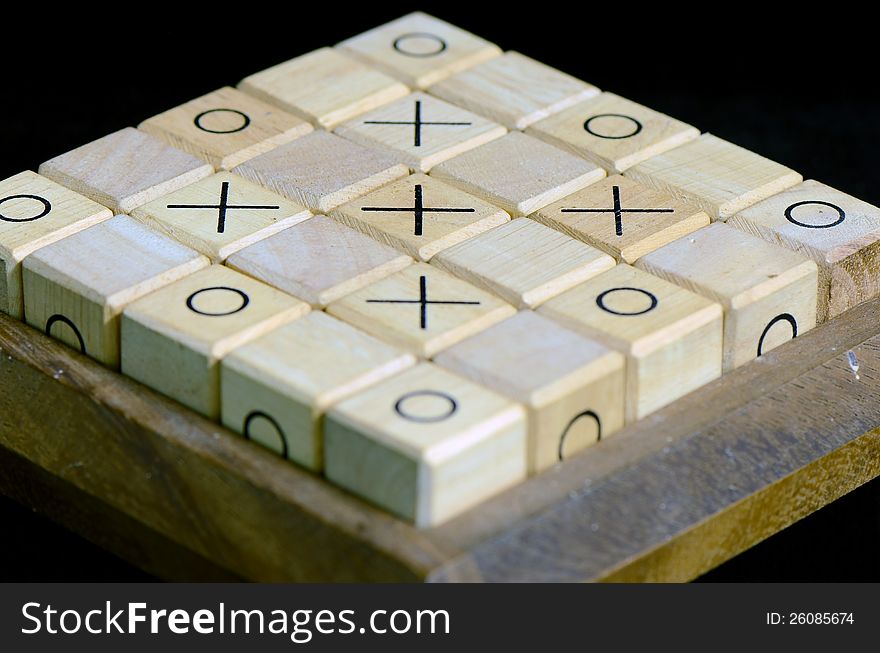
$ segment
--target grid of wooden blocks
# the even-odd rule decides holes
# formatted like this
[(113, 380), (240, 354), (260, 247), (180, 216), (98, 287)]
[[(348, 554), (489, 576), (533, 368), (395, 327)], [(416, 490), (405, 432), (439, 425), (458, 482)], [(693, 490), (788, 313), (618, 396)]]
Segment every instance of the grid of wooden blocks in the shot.
[(103, 138), (0, 182), (0, 309), (361, 497), (421, 527), (431, 527), (609, 437), (622, 428), (880, 292), (880, 210), (731, 143), (418, 12), (340, 43), (293, 59)]

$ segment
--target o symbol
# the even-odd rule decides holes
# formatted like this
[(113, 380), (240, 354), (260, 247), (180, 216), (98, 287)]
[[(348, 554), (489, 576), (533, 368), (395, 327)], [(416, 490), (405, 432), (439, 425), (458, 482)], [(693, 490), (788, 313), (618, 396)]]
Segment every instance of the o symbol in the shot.
[(59, 322), (68, 326), (73, 331), (78, 343), (80, 352), (86, 355), (85, 345), (83, 337), (76, 325), (67, 317), (59, 314), (54, 314), (48, 318), (45, 328), (46, 335), (51, 336), (50, 332), (53, 325)]
[(595, 421), (597, 428), (597, 442), (601, 440), (602, 432), (601, 422), (599, 417), (593, 410), (585, 410), (573, 417), (564, 430), (560, 438), (558, 449), (558, 459), (562, 462), (564, 455), (564, 445), (566, 437), (569, 433), (574, 425), (580, 420), (584, 418), (589, 418)]
[[(400, 36), (393, 41), (392, 46), (394, 50), (407, 56), (422, 58), (436, 56), (443, 52), (447, 49), (447, 44), (442, 38), (430, 33), (415, 32), (405, 34)], [(412, 39), (423, 39), (432, 41), (436, 44), (434, 50), (417, 51), (407, 50), (402, 47), (402, 43)]]
[(772, 327), (777, 323), (781, 321), (787, 321), (791, 327), (792, 333), (792, 338), (796, 338), (798, 334), (798, 329), (796, 320), (790, 313), (783, 313), (773, 318), (764, 329), (758, 341), (757, 356), (761, 356), (763, 353), (763, 346), (765, 338)]
[(26, 194), (21, 194), (17, 195), (12, 195), (0, 199), (0, 205), (9, 200), (18, 199), (32, 199), (41, 203), (43, 208), (41, 212), (33, 217), (25, 218), (14, 218), (8, 217), (0, 213), (0, 220), (15, 223), (20, 223), (33, 221), (41, 218), (47, 215), (52, 209), (51, 203), (46, 199), (39, 196)]
[[(815, 229), (822, 229), (834, 227), (842, 223), (846, 216), (842, 208), (828, 202), (820, 201), (802, 201), (793, 204), (786, 208), (784, 214), (785, 218), (790, 222), (801, 227)], [(833, 222), (826, 224), (814, 225), (801, 222), (796, 219), (792, 216), (792, 211), (798, 207), (811, 204), (820, 205), (828, 207), (836, 211), (839, 217)]]
[(284, 459), (288, 457), (288, 448), (286, 436), (277, 421), (267, 414), (261, 411), (252, 411), (246, 417), (243, 424), (243, 435), (246, 440), (251, 440), (250, 428), (253, 421), (257, 419), (262, 419), (268, 422), (276, 432), (281, 445), (281, 455)]
[[(241, 131), (248, 127), (250, 123), (250, 119), (245, 113), (233, 109), (219, 108), (205, 111), (197, 115), (194, 120), (195, 126), (201, 130), (209, 133), (218, 134), (228, 134)], [(204, 127), (201, 123), (202, 117), (217, 112), (232, 113), (241, 117), (243, 121), (239, 127), (225, 130), (217, 130)]]
[[(629, 116), (621, 114), (607, 113), (603, 114), (598, 114), (585, 121), (583, 127), (589, 133), (594, 136), (605, 139), (623, 139), (631, 137), (639, 133), (643, 127), (639, 121)], [(592, 121), (603, 117), (621, 118), (630, 121), (633, 125), (633, 131), (627, 134), (621, 135), (609, 135), (598, 133), (591, 128)]]
[[(436, 423), (447, 419), (455, 413), (458, 407), (456, 400), (452, 397), (444, 393), (431, 390), (420, 390), (411, 392), (404, 395), (399, 398), (394, 405), (395, 412), (401, 417), (410, 421), (422, 423)], [(446, 407), (435, 414), (429, 415), (414, 414), (406, 410), (405, 405), (407, 402), (419, 397), (435, 397), (446, 403)]]
[[(246, 293), (238, 289), (222, 286), (216, 286), (201, 289), (191, 294), (186, 301), (186, 306), (192, 311), (198, 314), (206, 316), (228, 316), (239, 312), (245, 309), (248, 305), (250, 300)], [(203, 293), (212, 292), (217, 292), (217, 291), (233, 293), (239, 296), (240, 301), (240, 305), (230, 310), (213, 312), (209, 311), (203, 311), (195, 306), (195, 299)]]
[[(607, 290), (603, 292), (597, 297), (596, 302), (599, 308), (611, 314), (623, 316), (638, 316), (649, 312), (655, 308), (658, 304), (658, 300), (656, 296), (649, 292), (643, 289), (631, 287), (620, 287)], [(610, 308), (605, 305), (605, 299), (608, 294), (620, 291), (628, 291), (640, 293), (647, 297), (650, 301), (649, 306), (643, 310), (631, 312), (624, 312), (615, 310)]]

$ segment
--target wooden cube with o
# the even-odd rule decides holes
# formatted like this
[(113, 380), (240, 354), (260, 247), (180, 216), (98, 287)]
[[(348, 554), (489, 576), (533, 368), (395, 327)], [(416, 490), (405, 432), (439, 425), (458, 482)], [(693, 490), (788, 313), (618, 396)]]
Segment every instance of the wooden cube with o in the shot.
[(601, 344), (567, 329), (554, 321), (531, 311), (522, 312), (440, 353), (433, 362), (525, 405), (528, 417), (528, 465), (530, 473), (539, 472), (620, 429), (624, 424), (625, 356)]
[(23, 319), (22, 280), (22, 259), (38, 249), (112, 217), (110, 210), (48, 179), (29, 170), (0, 181), (0, 311), (8, 314), (17, 319)]
[(700, 207), (677, 199), (670, 194), (639, 184), (622, 175), (613, 175), (538, 210), (528, 217), (606, 252), (620, 261), (631, 264), (641, 256), (709, 224), (710, 216)]
[(438, 252), (509, 221), (509, 215), (498, 207), (438, 179), (416, 173), (330, 211), (330, 216), (342, 223), (423, 261), (429, 260)]
[(816, 264), (802, 255), (772, 244), (722, 223), (716, 223), (661, 248), (639, 259), (637, 267), (721, 303), (725, 310), (724, 331), (724, 372), (740, 366), (814, 327), (816, 323), (818, 273)]
[(443, 251), (432, 259), (432, 264), (498, 295), (518, 308), (533, 308), (553, 297), (590, 278), (614, 267), (614, 259), (601, 251), (527, 218), (519, 218)]
[(325, 427), (325, 472), (328, 480), (421, 527), (435, 526), (455, 516), (522, 480), (526, 474), (526, 423), (523, 408), (509, 399), (430, 363), (423, 363), (340, 402), (328, 412)]
[(311, 212), (301, 205), (230, 172), (221, 172), (162, 197), (132, 211), (131, 215), (153, 228), (177, 239), (219, 263), (234, 252), (262, 239), (305, 220), (311, 216)]
[(727, 224), (807, 256), (816, 262), (819, 274), (818, 321), (822, 322), (841, 313), (854, 305), (880, 294), (880, 209), (867, 203), (817, 181), (810, 180), (747, 208), (728, 220)]
[(312, 131), (313, 127), (307, 122), (276, 107), (230, 87), (224, 87), (155, 116), (141, 123), (137, 128), (209, 163), (216, 169), (228, 170), (250, 158)]
[(414, 356), (376, 339), (322, 312), (314, 312), (278, 328), (232, 351), (221, 362), (221, 408), (223, 424), (287, 458), (319, 472), (323, 465), (323, 416), (327, 409), (343, 399), (415, 364)]
[(501, 50), (494, 44), (434, 17), (421, 12), (414, 12), (344, 41), (337, 46), (343, 51), (403, 81), (413, 88), (424, 88), (455, 73), (501, 54)]
[(327, 312), (382, 339), (407, 349), (424, 358), (430, 358), (442, 349), (451, 345), (515, 314), (516, 310), (493, 295), (428, 264), (416, 263), (384, 279), (356, 291), (329, 305)]
[(23, 281), (25, 316), (28, 324), (112, 368), (118, 368), (120, 357), (120, 316), (128, 304), (164, 286), (187, 276), (207, 266), (209, 261), (197, 252), (147, 227), (127, 216), (116, 216), (37, 250), (25, 258), (23, 265)]
[(611, 93), (603, 93), (533, 124), (526, 132), (589, 159), (606, 169), (611, 174), (623, 171), (638, 163), (696, 138), (701, 134), (698, 129), (668, 116)]
[(638, 420), (720, 376), (722, 369), (722, 310), (719, 304), (662, 279), (625, 264), (620, 265), (548, 301), (538, 309), (540, 313), (627, 356), (625, 413), (627, 424)]
[(125, 128), (40, 164), (39, 173), (119, 213), (126, 213), (161, 196), (195, 182), (214, 173), (212, 166), (193, 156), (143, 132), (133, 128)]
[(700, 206), (714, 219), (723, 221), (745, 208), (801, 182), (802, 176), (789, 168), (710, 134), (703, 134), (698, 138), (627, 169), (625, 175), (640, 183), (665, 192), (681, 200)]
[(169, 285), (128, 305), (122, 317), (121, 332), (122, 347), (121, 372), (213, 420), (220, 416), (219, 360), (236, 348), (283, 324), (306, 314), (310, 309), (308, 304), (221, 265), (213, 265)]

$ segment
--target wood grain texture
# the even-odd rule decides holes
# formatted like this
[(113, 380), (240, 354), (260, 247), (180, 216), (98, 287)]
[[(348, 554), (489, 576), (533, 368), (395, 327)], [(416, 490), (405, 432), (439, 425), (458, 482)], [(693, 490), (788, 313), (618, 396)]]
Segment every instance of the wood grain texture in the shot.
[(412, 263), (411, 257), (324, 216), (316, 216), (304, 222), (258, 242), (235, 253), (227, 261), (228, 266), (278, 288), (308, 302), (315, 308), (322, 308), (345, 295), (398, 271)]
[(188, 276), (128, 305), (123, 313), (121, 325), (121, 372), (212, 419), (220, 417), (220, 360), (234, 349), (275, 328), (306, 314), (310, 309), (308, 304), (258, 281), (223, 266), (214, 265)]
[(23, 262), (23, 281), (25, 316), (28, 323), (114, 369), (118, 368), (120, 355), (119, 322), (122, 311), (130, 302), (207, 266), (209, 261), (197, 252), (150, 229), (128, 216), (117, 216), (40, 249), (28, 256)]
[[(532, 213), (530, 218), (604, 251), (622, 262), (632, 264), (641, 256), (709, 224), (710, 217), (699, 207), (675, 199), (666, 193), (643, 186), (621, 175), (613, 175)], [(620, 212), (618, 222), (616, 210), (619, 206)]]
[(526, 472), (526, 426), (522, 406), (430, 363), (423, 363), (343, 401), (328, 412), (325, 430), (326, 473), (328, 480), (358, 494), (421, 527), (435, 526), (523, 479)]
[(441, 352), (433, 361), (439, 365), (519, 402), (526, 408), (528, 420), (528, 468), (530, 473), (536, 473), (562, 461), (586, 447), (617, 432), (624, 424), (625, 366), (624, 356), (531, 311), (522, 312)]
[(221, 363), (221, 399), (222, 423), (229, 428), (306, 467), (318, 471), (323, 468), (323, 414), (335, 403), (415, 364), (414, 356), (380, 341), (322, 312), (315, 312), (276, 329), (234, 350)]
[(696, 128), (627, 99), (610, 93), (603, 93), (533, 124), (527, 129), (527, 133), (586, 158), (603, 167), (610, 174), (619, 173), (642, 161), (662, 153), (698, 137), (701, 133)]
[(292, 113), (326, 129), (330, 129), (343, 122), (408, 94), (409, 90), (404, 84), (332, 48), (324, 47), (250, 76), (241, 81), (238, 86), (240, 90)]
[(523, 129), (536, 122), (599, 93), (596, 87), (516, 52), (509, 51), (498, 57), (493, 58), (431, 86), (429, 90), (432, 94), (504, 125), (511, 129)]
[(472, 283), (496, 294), (518, 308), (534, 308), (549, 299), (598, 274), (614, 267), (615, 260), (598, 250), (527, 218), (519, 218), (443, 251), (432, 259), (432, 264)]
[(143, 132), (129, 127), (113, 133), (43, 163), (39, 168), (40, 174), (119, 213), (127, 213), (137, 207), (212, 174), (212, 166)]
[(164, 141), (209, 163), (217, 170), (228, 170), (250, 158), (312, 131), (313, 127), (307, 122), (276, 107), (230, 87), (224, 87), (150, 118), (139, 125), (138, 129)]
[(342, 42), (337, 47), (415, 88), (424, 88), (455, 73), (501, 54), (500, 48), (492, 43), (423, 12), (414, 12)]
[(367, 195), (339, 207), (329, 213), (332, 218), (381, 242), (405, 252), (419, 260), (427, 261), (441, 251), (509, 221), (509, 215), (501, 209), (442, 181), (422, 174), (415, 174), (383, 187)]
[(18, 319), (23, 319), (22, 260), (31, 253), (44, 246), (112, 217), (110, 210), (48, 179), (29, 170), (0, 181), (0, 310)]
[(432, 169), (431, 175), (500, 206), (514, 216), (527, 215), (604, 177), (604, 170), (580, 158), (519, 132), (512, 132), (507, 135), (438, 165)]
[(365, 114), (336, 128), (334, 132), (343, 137), (366, 146), (384, 150), (409, 166), (412, 171), (427, 172), (436, 164), (504, 135), (508, 131), (504, 127), (470, 112), (428, 95), (419, 92)]
[(724, 372), (728, 371), (747, 362), (814, 327), (816, 323), (816, 303), (817, 269), (814, 262), (801, 255), (771, 244), (724, 224), (716, 223), (640, 258), (635, 266), (720, 303), (724, 308)]
[(666, 192), (678, 199), (700, 206), (715, 219), (722, 221), (753, 204), (802, 182), (800, 174), (750, 151), (709, 134), (703, 134), (698, 138), (670, 151), (647, 160), (627, 170), (626, 175), (638, 182)]
[(809, 180), (746, 209), (729, 219), (728, 224), (773, 243), (793, 250), (814, 260), (819, 269), (818, 321), (822, 322), (880, 293), (880, 209), (814, 180)]
[(250, 160), (235, 168), (233, 172), (297, 202), (316, 212), (325, 212), (408, 174), (408, 168), (386, 154), (362, 146), (325, 132), (314, 132)]

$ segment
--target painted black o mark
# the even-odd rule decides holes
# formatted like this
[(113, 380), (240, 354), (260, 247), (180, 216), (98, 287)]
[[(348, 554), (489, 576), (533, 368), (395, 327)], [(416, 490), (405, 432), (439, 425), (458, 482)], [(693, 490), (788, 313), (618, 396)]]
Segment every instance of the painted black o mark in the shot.
[[(186, 303), (187, 307), (192, 311), (198, 314), (206, 316), (228, 316), (239, 312), (245, 309), (248, 305), (250, 300), (248, 296), (244, 291), (234, 288), (222, 286), (214, 286), (201, 289), (193, 293), (187, 298)], [(225, 291), (237, 294), (241, 300), (241, 305), (235, 309), (223, 312), (207, 312), (196, 308), (194, 304), (195, 298), (202, 293), (211, 291)]]
[(18, 199), (32, 199), (41, 203), (44, 209), (38, 214), (32, 217), (26, 218), (14, 218), (8, 217), (0, 213), (0, 220), (8, 222), (17, 223), (28, 222), (37, 220), (47, 215), (52, 209), (51, 203), (46, 199), (39, 196), (27, 194), (19, 194), (5, 197), (0, 200), (0, 205), (9, 200)]
[(67, 317), (59, 314), (54, 314), (48, 318), (45, 328), (45, 334), (51, 336), (50, 332), (53, 325), (59, 322), (68, 326), (73, 332), (77, 339), (79, 345), (79, 349), (82, 354), (86, 354), (85, 345), (83, 337), (76, 325)]
[[(394, 405), (394, 409), (397, 414), (403, 418), (412, 421), (422, 423), (434, 423), (442, 421), (449, 418), (456, 412), (458, 405), (455, 399), (449, 395), (438, 391), (428, 390), (421, 390), (407, 393), (400, 397)], [(438, 397), (447, 401), (449, 405), (447, 410), (434, 416), (427, 417), (414, 415), (407, 413), (404, 408), (404, 404), (407, 400), (422, 396), (431, 396)]]
[(563, 459), (564, 445), (565, 439), (575, 423), (584, 418), (589, 418), (595, 421), (597, 428), (597, 442), (601, 440), (602, 434), (602, 430), (601, 421), (598, 415), (592, 410), (585, 410), (573, 417), (564, 430), (560, 438), (558, 449), (558, 458), (561, 462)]
[(781, 321), (787, 321), (791, 327), (792, 333), (792, 338), (796, 338), (798, 334), (798, 329), (796, 320), (790, 313), (783, 313), (773, 318), (764, 329), (758, 341), (757, 356), (761, 356), (763, 353), (763, 346), (765, 338), (771, 328), (777, 323)]
[[(438, 55), (447, 49), (447, 44), (443, 39), (433, 34), (420, 32), (414, 32), (401, 35), (393, 41), (392, 46), (394, 50), (404, 55), (413, 57), (422, 58), (434, 56)], [(436, 50), (427, 52), (416, 52), (405, 50), (401, 44), (407, 40), (417, 38), (427, 39), (435, 41), (439, 47)]]
[[(596, 302), (600, 309), (615, 315), (628, 316), (638, 316), (649, 312), (655, 308), (659, 303), (657, 297), (648, 291), (639, 288), (631, 287), (619, 287), (604, 291), (597, 297)], [(641, 293), (650, 299), (650, 305), (646, 308), (640, 311), (632, 312), (621, 312), (607, 307), (604, 302), (607, 295), (620, 291), (631, 291)]]
[(251, 440), (250, 428), (253, 421), (257, 419), (262, 419), (268, 422), (275, 430), (281, 443), (281, 455), (284, 459), (288, 457), (288, 446), (286, 437), (282, 429), (276, 420), (269, 415), (261, 411), (252, 411), (246, 417), (243, 424), (243, 435), (246, 440)]
[[(249, 126), (250, 122), (250, 118), (244, 113), (234, 109), (218, 108), (205, 111), (197, 115), (194, 120), (195, 126), (201, 130), (209, 133), (218, 134), (226, 134), (235, 133), (243, 130)], [(217, 112), (223, 112), (236, 114), (243, 119), (242, 125), (233, 129), (223, 130), (216, 130), (205, 127), (200, 123), (204, 116)]]
[[(589, 133), (594, 136), (605, 139), (623, 139), (631, 137), (637, 134), (642, 130), (643, 126), (639, 121), (634, 118), (623, 114), (607, 113), (595, 115), (585, 121), (583, 127)], [(591, 121), (605, 117), (621, 118), (633, 122), (634, 130), (627, 134), (617, 136), (598, 133), (591, 128)]]
[[(838, 206), (828, 202), (822, 201), (802, 201), (793, 204), (785, 209), (784, 216), (788, 221), (794, 224), (805, 228), (818, 229), (830, 228), (841, 224), (845, 219), (846, 215), (843, 209)], [(816, 225), (804, 223), (799, 221), (792, 216), (792, 211), (798, 207), (812, 204), (826, 206), (833, 209), (837, 212), (838, 217), (834, 222), (827, 224)]]

